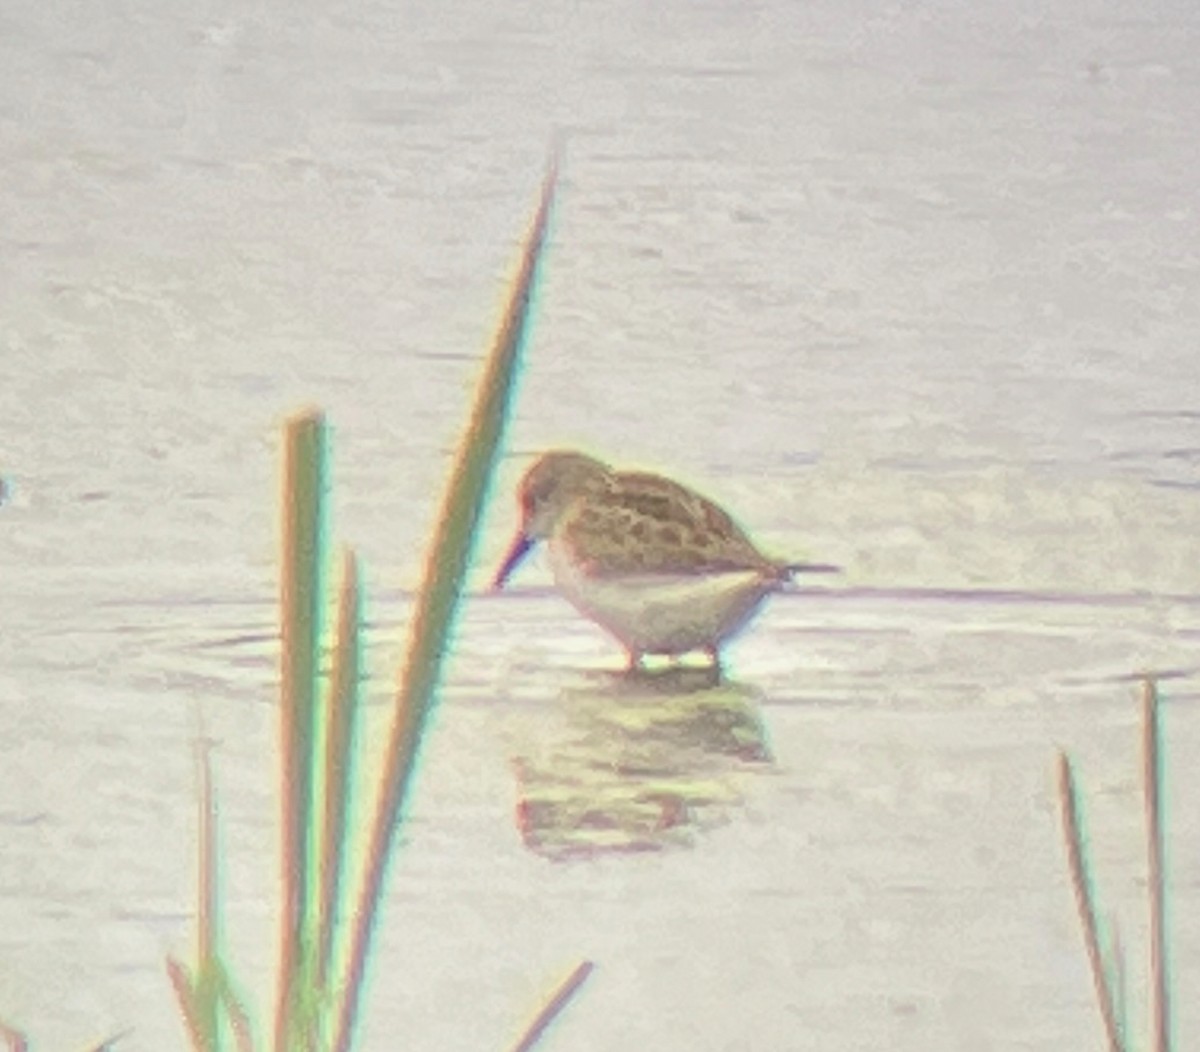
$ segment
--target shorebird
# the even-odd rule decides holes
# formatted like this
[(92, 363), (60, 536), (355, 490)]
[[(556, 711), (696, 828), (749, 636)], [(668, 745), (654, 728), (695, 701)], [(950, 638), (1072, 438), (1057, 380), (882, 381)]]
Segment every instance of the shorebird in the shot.
[(679, 656), (696, 651), (707, 653), (714, 673), (720, 673), (720, 645), (746, 625), (765, 598), (800, 572), (840, 572), (834, 565), (777, 561), (762, 553), (724, 509), (684, 485), (654, 473), (617, 471), (601, 461), (578, 452), (552, 451), (541, 456), (525, 474), (519, 486), (520, 527), (492, 586), (501, 589), (525, 556), (540, 541), (546, 541), (557, 588), (578, 610), (610, 633), (627, 651), (630, 671), (639, 668), (647, 655)]

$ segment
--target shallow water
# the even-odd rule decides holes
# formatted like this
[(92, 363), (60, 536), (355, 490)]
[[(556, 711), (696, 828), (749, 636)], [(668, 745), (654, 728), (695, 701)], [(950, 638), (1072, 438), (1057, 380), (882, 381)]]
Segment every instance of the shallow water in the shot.
[[(1052, 1048), (1099, 1041), (1052, 802), (1055, 748), (1078, 757), (1102, 892), (1119, 918), (1137, 984), (1144, 940), (1135, 675), (1163, 675), (1180, 1048), (1200, 1031), (1192, 990), (1200, 965), (1197, 785), (1184, 759), (1200, 745), (1200, 434), (1197, 12), (1187, 5), (908, 4), (510, 4), (164, 5), (135, 0), (118, 13), (60, 3), (10, 5), (0, 17), (0, 467), (0, 923), (0, 1017), (25, 1026), (43, 1048), (71, 1048), (130, 1027), (123, 1050), (183, 1047), (161, 961), (189, 947), (194, 832), (192, 750), (199, 708), (218, 763), (233, 959), (260, 1004), (273, 955), (275, 479), (280, 418), (313, 401), (334, 421), (334, 534), (363, 553), (368, 586), (371, 748), (378, 740), (429, 520), (554, 128), (568, 133), (564, 186), (513, 429), (389, 893), (362, 1047), (503, 1047), (549, 987), (583, 956), (600, 966), (553, 1037), (554, 1048)], [(730, 652), (727, 684), (614, 677), (620, 653), (548, 589), (544, 563), (523, 568), (511, 595), (482, 593), (514, 526), (508, 491), (533, 450), (577, 443), (618, 461), (673, 472), (724, 502), (771, 551), (845, 565), (846, 581), (775, 597)]]

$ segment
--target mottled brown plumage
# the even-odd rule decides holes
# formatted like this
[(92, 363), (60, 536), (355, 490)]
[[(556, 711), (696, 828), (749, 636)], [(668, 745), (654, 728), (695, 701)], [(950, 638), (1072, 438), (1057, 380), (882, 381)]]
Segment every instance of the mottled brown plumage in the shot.
[(765, 556), (726, 512), (702, 495), (663, 476), (641, 472), (609, 472), (599, 484), (588, 486), (586, 499), (576, 499), (566, 507), (557, 524), (558, 535), (590, 573), (600, 577), (617, 577), (628, 574), (696, 574), (738, 570), (755, 570), (774, 576), (785, 568)]
[(799, 569), (835, 569), (779, 562), (763, 554), (725, 510), (692, 489), (656, 473), (616, 471), (595, 458), (573, 452), (555, 451), (543, 455), (526, 473), (519, 488), (522, 526), (494, 583), (500, 588), (536, 541), (548, 541), (556, 582), (563, 593), (579, 610), (613, 634), (629, 652), (631, 668), (647, 653), (678, 655), (693, 650), (706, 650), (717, 668), (719, 646), (746, 623), (763, 600)]

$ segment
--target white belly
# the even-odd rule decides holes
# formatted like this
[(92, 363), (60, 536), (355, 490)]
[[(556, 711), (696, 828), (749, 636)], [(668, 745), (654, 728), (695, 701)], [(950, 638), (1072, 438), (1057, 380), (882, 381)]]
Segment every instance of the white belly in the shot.
[(550, 560), (560, 592), (582, 613), (606, 629), (633, 653), (676, 655), (699, 649), (715, 648), (745, 625), (764, 599), (777, 585), (757, 571), (731, 571), (699, 575), (648, 575), (598, 579), (584, 574), (550, 543)]

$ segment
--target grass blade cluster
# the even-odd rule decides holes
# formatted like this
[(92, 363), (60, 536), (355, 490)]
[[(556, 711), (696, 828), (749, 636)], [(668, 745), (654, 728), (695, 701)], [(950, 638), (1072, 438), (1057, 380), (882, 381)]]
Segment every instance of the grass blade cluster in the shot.
[[(281, 530), (281, 672), (280, 676), (281, 894), (277, 981), (272, 1045), (276, 1052), (344, 1052), (350, 1048), (361, 1006), (363, 981), (394, 841), (416, 765), (420, 742), (433, 702), (508, 411), (546, 238), (558, 174), (551, 164), (471, 414), (456, 457), (425, 567), (381, 768), (371, 783), (360, 785), (356, 765), (360, 700), (362, 600), (359, 567), (353, 552), (344, 552), (328, 678), (320, 677), (322, 617), (328, 606), (324, 570), (325, 510), (328, 434), (324, 415), (313, 409), (295, 415), (285, 424)], [(198, 746), (199, 852), (196, 959), (190, 967), (170, 958), (166, 966), (195, 1052), (217, 1052), (231, 1039), (238, 1052), (256, 1049), (249, 1014), (237, 996), (222, 950), (218, 882), (217, 804), (207, 746), (201, 733)], [(530, 1048), (587, 977), (592, 965), (584, 962), (551, 998), (518, 1048)], [(364, 839), (354, 814), (359, 797), (374, 797), (358, 881), (351, 881), (351, 847)]]

